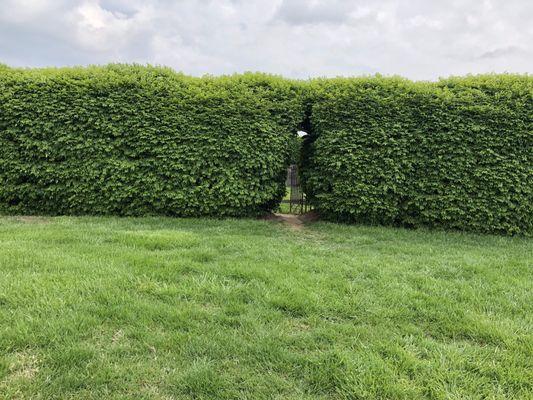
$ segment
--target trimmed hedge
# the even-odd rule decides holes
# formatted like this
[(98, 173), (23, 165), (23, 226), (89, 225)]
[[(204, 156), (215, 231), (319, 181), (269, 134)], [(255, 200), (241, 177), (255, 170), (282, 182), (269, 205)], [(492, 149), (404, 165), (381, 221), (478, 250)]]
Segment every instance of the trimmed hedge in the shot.
[(49, 69), (12, 69), (0, 63), (0, 212), (14, 214), (113, 214), (117, 215), (232, 216), (254, 215), (276, 209), (284, 193), (286, 167), (300, 141), (294, 135), (299, 127), (311, 133), (304, 141), (301, 170), (304, 189), (311, 203), (329, 220), (418, 227), (423, 226), (507, 234), (532, 234), (533, 226), (533, 78), (527, 75), (491, 75), (448, 79), (433, 83), (416, 83), (400, 78), (335, 78), (299, 82), (262, 74), (193, 78), (162, 68), (120, 65), (101, 67)]
[(437, 83), (415, 83), (399, 78), (366, 78), (317, 80), (312, 83), (310, 101), (312, 109), (310, 115), (311, 133), (304, 146), (303, 180), (308, 197), (322, 215), (331, 220), (417, 227), (424, 226), (507, 234), (532, 234), (533, 227), (533, 77), (517, 75), (488, 75), (444, 80)]
[(300, 91), (302, 84), (263, 74), (248, 74), (225, 77), (191, 78), (164, 68), (117, 65), (102, 67), (22, 70), (0, 66), (0, 212), (22, 214), (91, 214), (196, 216), (200, 215), (229, 216), (253, 215), (276, 208), (285, 190), (284, 183), (291, 137), (295, 134), (304, 112)]

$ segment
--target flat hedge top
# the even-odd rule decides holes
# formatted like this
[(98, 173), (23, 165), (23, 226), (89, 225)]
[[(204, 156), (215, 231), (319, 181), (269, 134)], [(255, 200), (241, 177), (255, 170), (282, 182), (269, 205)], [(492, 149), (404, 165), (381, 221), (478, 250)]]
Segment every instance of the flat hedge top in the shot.
[[(14, 212), (78, 213), (82, 212), (142, 214), (153, 212), (176, 215), (242, 215), (275, 208), (284, 191), (283, 178), (290, 151), (290, 137), (302, 126), (310, 135), (303, 151), (303, 181), (310, 199), (337, 219), (510, 233), (531, 231), (533, 202), (533, 79), (532, 75), (494, 74), (448, 78), (433, 82), (415, 82), (399, 77), (318, 78), (302, 81), (258, 73), (193, 77), (162, 67), (115, 64), (91, 67), (24, 69), (0, 65), (0, 178), (6, 183), (0, 191), (0, 206), (15, 204)], [(103, 197), (116, 199), (112, 208), (101, 201)], [(84, 157), (94, 161), (91, 166), (83, 162)], [(93, 168), (88, 179), (84, 168)], [(41, 208), (31, 209), (41, 201)]]

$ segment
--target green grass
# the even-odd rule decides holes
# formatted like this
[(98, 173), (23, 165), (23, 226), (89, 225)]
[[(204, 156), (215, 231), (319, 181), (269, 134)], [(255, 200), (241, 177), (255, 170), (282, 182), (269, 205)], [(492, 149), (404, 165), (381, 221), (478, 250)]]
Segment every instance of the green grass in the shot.
[(76, 218), (50, 218), (22, 219), (4, 217), (0, 219), (0, 399), (323, 399), (524, 399), (533, 397), (533, 259), (531, 239), (339, 225), (318, 223), (297, 231), (274, 222), (243, 220)]

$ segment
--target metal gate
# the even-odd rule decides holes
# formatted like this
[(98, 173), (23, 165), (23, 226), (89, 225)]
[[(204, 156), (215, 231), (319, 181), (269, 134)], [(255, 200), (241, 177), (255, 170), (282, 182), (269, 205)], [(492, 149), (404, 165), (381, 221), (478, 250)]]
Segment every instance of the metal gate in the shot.
[(281, 202), (289, 205), (289, 213), (295, 214), (299, 214), (303, 213), (307, 211), (307, 207), (304, 194), (301, 188), (300, 183), (297, 165), (294, 164), (289, 166), (287, 173), (286, 184), (288, 195)]

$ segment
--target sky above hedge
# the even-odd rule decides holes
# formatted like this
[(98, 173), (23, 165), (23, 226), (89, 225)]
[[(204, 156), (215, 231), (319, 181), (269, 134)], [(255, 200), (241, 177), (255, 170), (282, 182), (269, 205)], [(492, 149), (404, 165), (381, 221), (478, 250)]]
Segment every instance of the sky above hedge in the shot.
[(262, 71), (300, 78), (324, 76), (374, 74), (398, 74), (414, 79), (435, 79), (441, 76), (488, 72), (530, 72), (533, 56), (533, 2), (529, 0), (322, 0), (181, 0), (0, 0), (0, 62), (15, 66), (53, 66), (99, 64), (111, 62), (135, 62), (167, 65), (191, 75), (218, 74), (248, 71)]

